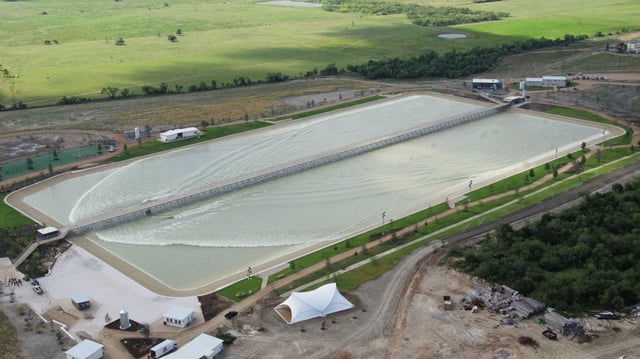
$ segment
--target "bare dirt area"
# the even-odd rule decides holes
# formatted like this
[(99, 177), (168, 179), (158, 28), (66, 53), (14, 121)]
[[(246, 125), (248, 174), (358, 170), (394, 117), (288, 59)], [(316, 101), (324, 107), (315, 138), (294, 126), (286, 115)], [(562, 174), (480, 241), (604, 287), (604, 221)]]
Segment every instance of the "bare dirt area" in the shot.
[(22, 356), (18, 357), (10, 356), (5, 356), (0, 352), (0, 358), (6, 359), (23, 358), (39, 358), (62, 359), (67, 356), (63, 353), (76, 343), (59, 330), (61, 326), (51, 321), (45, 322), (39, 317), (25, 304), (11, 303), (8, 295), (0, 298), (2, 305), (1, 311), (5, 314), (16, 329), (19, 345), (22, 350)]
[[(213, 90), (209, 91), (134, 98), (114, 101), (98, 101), (73, 105), (0, 112), (0, 132), (4, 133), (42, 129), (89, 129), (111, 131), (119, 133), (132, 132), (135, 127), (151, 126), (153, 132), (186, 125), (199, 125), (203, 120), (212, 126), (235, 121), (256, 120), (307, 109), (307, 103), (313, 101), (314, 106), (340, 101), (340, 92), (344, 101), (360, 96), (369, 95), (385, 89), (398, 87), (397, 85), (342, 79), (310, 79), (271, 84)], [(284, 99), (306, 96), (305, 100), (289, 102)]]
[(105, 136), (95, 132), (69, 131), (49, 131), (45, 132), (37, 131), (25, 133), (7, 134), (0, 136), (0, 163), (2, 163), (27, 157), (31, 157), (46, 154), (50, 154), (53, 150), (62, 151), (66, 149), (95, 145), (106, 139)]
[[(296, 357), (323, 358), (575, 358), (614, 358), (626, 355), (633, 357), (640, 355), (639, 326), (628, 321), (601, 321), (594, 319), (586, 319), (586, 329), (596, 337), (591, 342), (580, 343), (575, 339), (561, 336), (556, 340), (548, 340), (541, 333), (547, 328), (537, 320), (540, 316), (517, 322), (513, 325), (500, 325), (501, 316), (481, 309), (477, 312), (463, 309), (460, 299), (477, 291), (490, 291), (490, 284), (474, 282), (471, 277), (444, 266), (432, 265), (428, 259), (422, 263), (414, 276), (388, 273), (379, 279), (364, 285), (346, 297), (358, 303), (353, 310), (292, 325), (285, 324), (272, 309), (284, 299), (273, 296), (258, 303), (236, 320), (229, 321), (225, 328), (238, 337), (234, 344), (225, 349), (224, 358), (246, 358), (250, 357), (273, 358)], [(393, 293), (400, 277), (411, 280), (407, 290)], [(454, 310), (444, 311), (443, 295), (451, 296)], [(409, 259), (399, 270), (415, 267), (416, 263)], [(531, 338), (534, 345), (520, 345), (521, 338)]]
[[(27, 164), (16, 173), (10, 172), (16, 170), (15, 166), (8, 166), (7, 163), (14, 163), (39, 156), (50, 155), (55, 151), (60, 157), (65, 156), (64, 151), (83, 147), (96, 146), (95, 153), (88, 153), (81, 157), (75, 158), (72, 162), (66, 161), (55, 161), (50, 162), (52, 166), (51, 170), (55, 173), (96, 165), (105, 161), (121, 152), (125, 145), (134, 142), (122, 134), (110, 131), (86, 130), (34, 130), (30, 131), (22, 131), (0, 135), (0, 168), (2, 168), (2, 175), (0, 179), (0, 186), (3, 190), (12, 188), (15, 184), (27, 179), (36, 177), (47, 171), (47, 169), (37, 169), (25, 172)], [(108, 150), (109, 143), (115, 146), (113, 153)], [(98, 145), (103, 146), (100, 153), (97, 148)]]
[[(614, 358), (620, 355), (640, 354), (640, 343), (629, 346), (623, 344), (638, 333), (638, 326), (624, 321), (599, 321), (595, 319), (587, 319), (587, 329), (596, 334), (596, 339), (589, 343), (580, 344), (577, 340), (560, 336), (558, 340), (548, 340), (542, 334), (546, 327), (537, 321), (541, 316), (517, 322), (513, 325), (500, 325), (501, 316), (482, 309), (475, 313), (470, 310), (464, 310), (459, 300), (478, 291), (486, 292), (491, 289), (487, 282), (477, 284), (469, 276), (446, 267), (428, 265), (421, 268), (418, 275), (420, 278), (409, 291), (411, 296), (410, 304), (405, 313), (405, 322), (399, 324), (395, 334), (396, 340), (395, 350), (399, 357), (450, 358), (533, 358), (610, 357)], [(454, 310), (444, 311), (443, 295), (451, 296)], [(521, 345), (518, 339), (522, 337), (528, 337), (538, 342), (537, 346)]]

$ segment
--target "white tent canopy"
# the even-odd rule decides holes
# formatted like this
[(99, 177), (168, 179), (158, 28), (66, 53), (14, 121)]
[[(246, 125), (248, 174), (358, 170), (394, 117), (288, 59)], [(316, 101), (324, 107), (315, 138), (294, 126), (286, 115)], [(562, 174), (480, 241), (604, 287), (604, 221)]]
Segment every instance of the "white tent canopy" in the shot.
[(309, 292), (293, 292), (285, 301), (274, 308), (274, 309), (288, 324), (292, 324), (314, 318), (321, 317), (337, 312), (353, 308), (355, 306), (340, 294), (335, 283), (330, 283)]

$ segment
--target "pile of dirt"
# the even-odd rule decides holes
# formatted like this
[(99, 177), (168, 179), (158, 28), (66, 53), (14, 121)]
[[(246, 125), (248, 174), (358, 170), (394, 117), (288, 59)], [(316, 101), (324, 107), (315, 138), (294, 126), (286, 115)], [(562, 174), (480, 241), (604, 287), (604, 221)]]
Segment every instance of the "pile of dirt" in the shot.
[(221, 296), (214, 293), (198, 296), (198, 300), (201, 305), (201, 309), (203, 314), (204, 320), (207, 321), (213, 318), (223, 311), (231, 306), (233, 302), (227, 298)]

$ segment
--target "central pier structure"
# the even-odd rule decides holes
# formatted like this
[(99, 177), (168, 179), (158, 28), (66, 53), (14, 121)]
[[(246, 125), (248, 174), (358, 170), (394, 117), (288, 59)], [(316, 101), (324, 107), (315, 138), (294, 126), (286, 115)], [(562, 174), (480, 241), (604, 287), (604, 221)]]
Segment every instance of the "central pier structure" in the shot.
[(243, 176), (197, 188), (189, 192), (166, 197), (162, 199), (146, 202), (117, 212), (95, 217), (75, 224), (62, 230), (72, 235), (77, 235), (92, 231), (99, 230), (136, 220), (150, 215), (160, 213), (254, 185), (262, 183), (356, 156), (420, 137), (429, 134), (494, 115), (508, 108), (510, 104), (501, 104), (446, 118), (439, 121), (361, 143), (352, 145), (327, 153), (305, 158)]

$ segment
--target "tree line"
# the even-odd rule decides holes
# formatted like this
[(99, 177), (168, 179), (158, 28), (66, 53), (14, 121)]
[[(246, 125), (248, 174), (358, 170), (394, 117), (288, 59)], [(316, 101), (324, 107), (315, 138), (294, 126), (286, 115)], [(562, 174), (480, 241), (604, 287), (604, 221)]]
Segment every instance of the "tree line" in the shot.
[(498, 12), (478, 10), (472, 10), (468, 8), (447, 6), (437, 7), (412, 3), (403, 3), (372, 0), (322, 0), (322, 8), (327, 11), (352, 12), (358, 12), (368, 14), (384, 15), (393, 14), (405, 14), (411, 23), (420, 26), (449, 26), (458, 24), (499, 20), (510, 15), (505, 12)]
[(413, 79), (429, 77), (436, 77), (457, 78), (487, 71), (493, 68), (501, 57), (552, 46), (566, 46), (588, 38), (587, 34), (576, 36), (567, 34), (562, 38), (553, 40), (544, 38), (521, 41), (490, 47), (477, 47), (464, 51), (454, 50), (441, 54), (431, 50), (427, 50), (422, 55), (402, 59), (397, 57), (378, 61), (371, 60), (364, 64), (356, 65), (347, 65), (347, 71), (358, 74), (367, 79), (391, 78), (396, 79)]
[(556, 309), (575, 313), (596, 310), (608, 309), (619, 310), (624, 307), (636, 304), (640, 301), (640, 253), (640, 179), (623, 185), (615, 183), (611, 192), (586, 195), (582, 204), (559, 213), (547, 213), (538, 221), (515, 231), (508, 223), (500, 226), (476, 247), (453, 247), (448, 254), (455, 266), (465, 271), (494, 282), (508, 285), (527, 295), (539, 300)]

